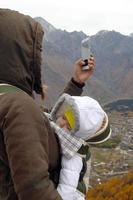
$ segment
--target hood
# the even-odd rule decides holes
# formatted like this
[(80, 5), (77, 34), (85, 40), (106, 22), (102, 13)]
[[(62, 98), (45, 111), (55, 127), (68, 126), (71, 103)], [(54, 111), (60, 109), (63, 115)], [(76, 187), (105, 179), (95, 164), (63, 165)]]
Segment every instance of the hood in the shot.
[(56, 103), (51, 112), (51, 120), (56, 121), (58, 114), (62, 111), (60, 110), (65, 110), (64, 108), (68, 107), (68, 105), (72, 108), (74, 117), (75, 117), (75, 125), (74, 129), (71, 130), (71, 134), (75, 136), (83, 139), (87, 142), (91, 144), (101, 143), (102, 142), (106, 140), (110, 137), (111, 132), (110, 128), (107, 114), (104, 111), (98, 102), (94, 99), (87, 96), (81, 96), (83, 97), (75, 96), (71, 96), (67, 94), (63, 94)]
[(0, 83), (6, 83), (11, 84), (20, 88), (26, 92), (31, 96), (34, 89), (36, 93), (41, 94), (42, 90), (41, 83), (41, 55), (43, 32), (41, 25), (30, 17), (8, 9), (0, 9), (0, 62)]

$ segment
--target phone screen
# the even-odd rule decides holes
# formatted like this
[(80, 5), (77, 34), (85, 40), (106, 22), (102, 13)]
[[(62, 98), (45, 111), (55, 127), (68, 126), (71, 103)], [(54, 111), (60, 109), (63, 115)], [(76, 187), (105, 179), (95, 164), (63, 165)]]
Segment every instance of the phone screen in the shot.
[(87, 37), (87, 38), (81, 41), (81, 56), (84, 61), (86, 61), (87, 61), (87, 62), (85, 62), (85, 64), (83, 66), (83, 70), (88, 70), (89, 68), (88, 64), (88, 59), (92, 54), (91, 52), (91, 48), (90, 37)]
[(91, 52), (91, 48), (90, 37), (87, 38), (83, 40), (82, 39), (81, 46), (81, 55), (83, 60), (88, 59), (92, 53)]

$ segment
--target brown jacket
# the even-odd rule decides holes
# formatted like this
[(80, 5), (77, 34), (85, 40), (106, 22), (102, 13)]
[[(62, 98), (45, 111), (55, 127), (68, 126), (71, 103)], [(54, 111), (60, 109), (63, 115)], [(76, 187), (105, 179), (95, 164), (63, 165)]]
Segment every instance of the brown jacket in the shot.
[[(43, 119), (39, 106), (37, 106), (34, 100), (30, 96), (23, 92), (17, 92), (13, 93), (7, 93), (0, 96), (0, 163), (0, 193), (2, 198), (13, 200), (18, 200), (16, 199), (25, 200), (62, 200), (55, 188), (58, 183), (58, 178), (60, 166), (60, 147), (57, 139), (55, 134), (51, 128), (47, 119)], [(64, 90), (70, 94), (75, 94), (80, 95), (81, 89), (79, 88), (70, 81), (69, 86)]]
[(40, 67), (41, 63), (41, 56), (42, 40), (44, 32), (40, 24), (34, 20), (30, 17), (11, 10), (5, 9), (0, 9), (0, 47), (1, 45), (0, 52), (0, 83), (8, 83), (17, 86), (28, 93), (28, 94), (32, 95), (32, 91), (34, 90), (38, 93), (41, 93), (41, 71)]
[[(22, 89), (22, 92), (10, 92), (0, 95), (0, 199), (5, 200), (62, 200), (56, 189), (56, 185), (58, 184), (58, 178), (60, 166), (60, 147), (57, 139), (46, 118), (43, 118), (40, 109), (33, 99), (30, 96), (34, 89), (37, 93), (41, 93), (41, 74), (40, 70), (41, 56), (41, 45), (43, 32), (41, 26), (31, 18), (14, 11), (4, 9), (0, 9), (0, 42), (1, 46), (0, 51), (0, 83), (8, 83), (16, 86)], [(71, 80), (65, 90), (65, 92), (74, 95), (81, 95), (82, 89)]]

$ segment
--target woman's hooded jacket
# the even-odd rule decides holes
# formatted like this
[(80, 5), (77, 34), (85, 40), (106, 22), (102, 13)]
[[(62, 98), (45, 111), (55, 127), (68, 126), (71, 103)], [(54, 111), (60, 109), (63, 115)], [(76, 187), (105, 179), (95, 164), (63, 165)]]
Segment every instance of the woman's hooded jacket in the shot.
[(17, 12), (6, 9), (0, 9), (0, 44), (1, 48), (0, 49), (0, 83), (6, 83), (17, 86), (26, 92), (31, 96), (34, 89), (36, 93), (40, 94), (42, 90), (41, 83), (41, 71), (40, 67), (41, 63), (41, 50), (42, 40), (44, 32), (40, 24), (28, 16), (23, 15)]
[[(39, 94), (42, 94), (41, 79), (41, 72), (40, 68), (41, 62), (41, 46), (43, 34), (43, 31), (40, 24), (30, 17), (7, 9), (0, 9), (0, 195), (0, 199), (5, 200), (29, 200), (60, 200), (62, 199), (56, 189), (55, 184), (57, 186), (60, 167), (60, 146), (54, 132), (51, 128), (47, 119), (43, 117), (39, 105), (31, 98), (33, 90)], [(71, 80), (64, 91), (72, 95), (80, 95), (82, 92), (82, 87), (77, 86)], [(3, 82), (5, 86), (12, 88), (12, 91), (1, 92), (3, 86)], [(13, 88), (18, 89), (18, 91), (13, 92)]]

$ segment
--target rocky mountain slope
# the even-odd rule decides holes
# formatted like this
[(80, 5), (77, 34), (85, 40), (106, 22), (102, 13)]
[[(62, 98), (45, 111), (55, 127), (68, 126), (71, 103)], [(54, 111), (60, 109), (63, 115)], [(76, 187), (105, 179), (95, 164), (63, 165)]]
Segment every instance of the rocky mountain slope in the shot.
[[(133, 36), (125, 36), (117, 32), (113, 31), (99, 31), (96, 35), (90, 36), (91, 43), (96, 62), (96, 66), (94, 74), (92, 78), (88, 81), (85, 89), (84, 94), (89, 95), (97, 99), (102, 103), (106, 103), (121, 98), (133, 98), (133, 55)], [(45, 36), (43, 46), (43, 58), (44, 58), (42, 67), (44, 67), (42, 71), (45, 82), (49, 86), (48, 91), (48, 102), (51, 101), (51, 105), (56, 100), (59, 94), (62, 90), (64, 88), (65, 84), (72, 75), (74, 61), (81, 56), (81, 40), (87, 37), (83, 32), (79, 32), (75, 31), (70, 33), (64, 30), (57, 29), (40, 17), (35, 19), (42, 24), (45, 32)]]

